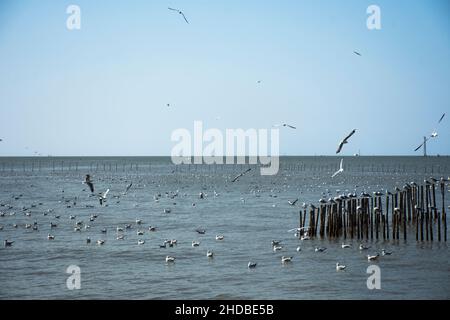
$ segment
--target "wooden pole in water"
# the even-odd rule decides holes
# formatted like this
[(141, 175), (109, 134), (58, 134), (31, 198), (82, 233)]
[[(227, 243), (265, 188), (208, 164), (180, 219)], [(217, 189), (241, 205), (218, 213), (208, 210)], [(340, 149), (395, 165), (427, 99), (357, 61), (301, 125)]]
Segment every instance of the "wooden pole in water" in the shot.
[(403, 225), (404, 231), (403, 229), (404, 235), (404, 241), (408, 240), (407, 239), (407, 224), (406, 226), (407, 219), (406, 212), (406, 208), (407, 192), (404, 192), (403, 195), (403, 202), (402, 206), (403, 216)]
[(424, 211), (423, 206), (424, 208), (424, 194), (423, 185), (421, 185), (420, 188), (420, 200), (421, 204), (420, 211), (420, 227), (421, 241), (425, 240), (424, 239), (423, 229)]
[(440, 184), (441, 189), (442, 205), (442, 220), (444, 227), (444, 231), (443, 229), (444, 235), (444, 240), (446, 243), (447, 239), (447, 225), (445, 207), (445, 181), (442, 177), (441, 179)]
[(425, 219), (425, 225), (426, 237), (426, 241), (430, 240), (429, 239), (429, 201), (429, 185), (427, 182), (428, 181), (423, 181), (426, 182), (425, 186), (425, 193), (426, 191), (425, 197), (426, 203), (425, 201), (426, 206)]
[(373, 239), (373, 234), (374, 216), (374, 199), (373, 196), (370, 200), (370, 207), (371, 205), (370, 212), (370, 221), (369, 219), (370, 227), (370, 238)]
[(386, 236), (389, 241), (389, 198), (390, 200), (389, 194), (386, 194), (386, 213), (385, 217), (386, 231)]
[(299, 210), (299, 227), (298, 238), (300, 238), (303, 233), (302, 224), (302, 212), (303, 211)]

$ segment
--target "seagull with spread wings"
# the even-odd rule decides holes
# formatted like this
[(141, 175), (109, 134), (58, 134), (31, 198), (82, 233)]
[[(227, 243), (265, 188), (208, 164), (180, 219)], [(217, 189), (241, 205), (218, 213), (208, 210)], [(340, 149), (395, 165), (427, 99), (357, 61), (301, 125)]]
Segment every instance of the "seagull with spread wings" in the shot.
[(91, 178), (89, 174), (88, 173), (85, 177), (85, 181), (83, 183), (87, 185), (88, 185), (92, 194), (94, 191), (94, 186), (92, 182)]
[(361, 56), (361, 54), (359, 52), (355, 51), (353, 51), (353, 53), (359, 56)]
[(251, 170), (251, 168), (248, 168), (248, 169), (236, 176), (231, 182), (235, 182), (237, 180), (245, 174)]
[(337, 150), (336, 153), (337, 155), (340, 152), (344, 144), (348, 143), (348, 139), (356, 132), (356, 129), (354, 129), (354, 130), (340, 142)]
[(184, 19), (186, 22), (186, 23), (190, 24), (189, 23), (183, 12), (180, 10), (168, 7), (170, 8), (167, 9), (174, 11), (175, 11), (182, 15)]
[(342, 158), (340, 162), (340, 166), (339, 170), (335, 172), (332, 176), (332, 178), (333, 178), (340, 173), (342, 173), (344, 171), (343, 166), (343, 160)]
[(296, 127), (285, 123), (281, 124), (277, 124), (273, 126), (275, 127), (278, 127), (282, 126), (284, 127), (288, 127), (292, 129), (296, 129)]

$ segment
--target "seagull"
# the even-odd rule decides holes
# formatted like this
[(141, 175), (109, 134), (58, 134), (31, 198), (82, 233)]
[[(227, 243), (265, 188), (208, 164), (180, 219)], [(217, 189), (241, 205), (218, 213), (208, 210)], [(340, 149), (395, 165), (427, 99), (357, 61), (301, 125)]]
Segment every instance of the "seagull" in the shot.
[(131, 182), (129, 185), (127, 185), (125, 192), (124, 191), (123, 195), (126, 195), (130, 188), (131, 188), (132, 184)]
[(348, 143), (348, 139), (356, 132), (356, 129), (354, 129), (354, 130), (340, 142), (337, 150), (336, 153), (337, 155), (340, 152), (344, 144)]
[(220, 241), (224, 239), (224, 236), (222, 235), (216, 235), (215, 239), (219, 241)]
[(360, 244), (359, 249), (360, 250), (367, 250), (371, 247), (367, 247), (362, 244)]
[(383, 256), (387, 255), (391, 255), (393, 253), (388, 251), (387, 251), (384, 249), (382, 249), (382, 254)]
[(123, 235), (118, 235), (116, 238), (116, 240), (124, 240), (124, 235), (122, 234)]
[(145, 242), (145, 240), (140, 240), (142, 239), (138, 240), (137, 244), (140, 245), (144, 244)]
[(204, 229), (199, 228), (195, 230), (198, 234), (205, 234), (206, 232), (206, 230)]
[(83, 183), (88, 185), (92, 194), (94, 191), (94, 186), (91, 180), (91, 178), (89, 174), (86, 174), (85, 179), (85, 181)]
[(372, 256), (368, 255), (367, 256), (368, 261), (374, 261), (378, 259), (379, 255), (380, 254), (377, 254), (375, 255)]
[[(438, 124), (441, 122), (445, 115), (445, 112), (441, 117), (438, 122)], [(1, 138), (0, 140), (1, 142)]]
[(15, 241), (12, 241), (4, 240), (4, 247), (11, 247), (14, 242)]
[(281, 262), (283, 263), (287, 263), (291, 262), (293, 257), (288, 257), (282, 256), (281, 258)]
[(140, 235), (144, 235), (144, 231), (140, 230), (138, 230), (137, 233), (138, 237)]
[(315, 250), (315, 252), (325, 252), (327, 248), (321, 247), (316, 247)]
[(50, 234), (49, 233), (47, 237), (49, 241), (50, 240), (54, 240), (55, 238), (55, 236)]
[(248, 168), (248, 169), (236, 176), (231, 182), (235, 182), (237, 180), (245, 174), (251, 170), (251, 168)]
[(88, 244), (91, 243), (91, 240), (88, 236), (86, 239), (86, 243)]
[(166, 256), (166, 263), (174, 263), (175, 261), (175, 257), (170, 256)]
[(272, 126), (277, 127), (283, 126), (284, 127), (288, 127), (292, 129), (296, 129), (296, 127), (288, 124), (286, 123), (282, 123), (284, 124), (276, 124)]
[(283, 247), (281, 246), (274, 246), (273, 249), (273, 251), (277, 251), (282, 250)]
[(196, 241), (192, 241), (192, 247), (198, 247), (200, 244), (200, 242)]
[(351, 245), (350, 244), (346, 244), (342, 243), (341, 247), (344, 248), (351, 248)]
[(340, 173), (342, 173), (344, 171), (343, 166), (343, 157), (340, 162), (340, 166), (339, 170), (336, 171), (331, 177), (333, 178)]
[(214, 254), (213, 252), (208, 250), (206, 254), (207, 257), (209, 258), (213, 258)]
[(301, 247), (299, 245), (296, 250), (298, 252), (302, 251), (301, 250)]
[(252, 269), (250, 268), (256, 268), (257, 264), (258, 263), (253, 262), (249, 261), (251, 262), (248, 262), (248, 268)]
[(282, 242), (277, 240), (272, 240), (271, 244), (273, 245), (271, 246), (276, 246), (280, 244)]
[(186, 22), (186, 23), (190, 24), (189, 23), (185, 16), (183, 12), (177, 9), (171, 8), (170, 7), (167, 9), (174, 11), (175, 11), (182, 15), (184, 19)]
[(426, 142), (427, 140), (428, 142), (429, 138), (425, 138), (425, 141), (423, 142), (415, 149), (413, 150), (415, 151), (419, 150)]
[(343, 270), (347, 267), (344, 265), (340, 265), (338, 261), (336, 264), (336, 270), (338, 271)]
[(359, 56), (361, 56), (361, 54), (359, 52), (355, 51), (353, 51), (353, 53)]
[(110, 189), (107, 189), (104, 193), (100, 193), (98, 196), (101, 207), (104, 204), (102, 203), (106, 201), (106, 197), (109, 192)]
[(288, 203), (293, 206), (295, 205), (298, 200), (298, 198), (293, 201), (288, 200)]
[(97, 244), (99, 245), (103, 245), (105, 242), (105, 240), (97, 240)]

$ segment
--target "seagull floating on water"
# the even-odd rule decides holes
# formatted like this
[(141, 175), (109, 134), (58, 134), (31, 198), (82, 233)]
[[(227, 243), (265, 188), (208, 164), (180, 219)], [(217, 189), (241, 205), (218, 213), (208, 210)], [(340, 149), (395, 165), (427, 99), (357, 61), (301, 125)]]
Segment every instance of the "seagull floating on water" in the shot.
[(224, 239), (224, 236), (222, 235), (216, 235), (215, 239), (219, 241), (220, 241)]
[(252, 269), (250, 268), (256, 268), (257, 264), (258, 263), (253, 262), (249, 261), (251, 262), (248, 262), (248, 268)]
[(170, 256), (166, 256), (166, 263), (174, 263), (175, 261), (175, 257)]
[(213, 252), (208, 250), (206, 254), (207, 257), (209, 258), (213, 258), (214, 254)]
[(393, 253), (388, 251), (387, 251), (384, 249), (382, 249), (382, 254), (383, 256), (387, 255), (391, 255)]
[(336, 270), (339, 271), (343, 270), (347, 267), (344, 265), (339, 264), (339, 263), (338, 261), (336, 264)]
[(378, 260), (379, 254), (375, 254), (377, 255), (374, 255), (370, 256), (372, 255), (367, 255), (367, 256), (368, 261), (373, 261)]
[(315, 250), (315, 252), (325, 252), (327, 249), (328, 248), (322, 247), (316, 247)]
[(346, 244), (342, 243), (341, 247), (344, 248), (351, 248), (351, 245), (350, 244)]
[(281, 258), (281, 262), (283, 263), (287, 263), (291, 262), (293, 257), (288, 257), (282, 256)]

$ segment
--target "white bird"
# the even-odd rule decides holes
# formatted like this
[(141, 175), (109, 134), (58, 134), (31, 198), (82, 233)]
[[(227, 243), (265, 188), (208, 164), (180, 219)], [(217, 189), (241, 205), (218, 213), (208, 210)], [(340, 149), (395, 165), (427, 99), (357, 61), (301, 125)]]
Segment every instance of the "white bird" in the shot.
[(341, 247), (344, 248), (351, 248), (351, 245), (349, 244), (342, 243)]
[(175, 261), (175, 257), (170, 256), (166, 256), (166, 263), (174, 263)]
[(145, 243), (145, 240), (139, 239), (141, 240), (138, 240), (137, 244), (140, 245), (141, 245)]
[(212, 258), (214, 254), (213, 252), (208, 250), (206, 254), (206, 255), (208, 258)]
[(339, 170), (336, 171), (331, 177), (333, 178), (340, 173), (342, 173), (344, 171), (343, 166), (343, 160), (342, 158), (340, 162), (340, 166)]
[(105, 242), (105, 240), (97, 240), (97, 244), (99, 245), (103, 245)]
[(306, 240), (310, 240), (310, 238), (308, 234), (306, 234), (300, 237), (302, 238), (299, 240), (303, 241)]
[(47, 237), (49, 241), (50, 240), (54, 240), (55, 238), (56, 237), (50, 234), (49, 233)]
[(320, 247), (316, 247), (315, 250), (315, 252), (325, 252), (327, 249), (328, 248)]
[(273, 249), (273, 251), (277, 251), (282, 250), (283, 247), (281, 246), (274, 246)]
[(118, 232), (123, 232), (123, 228), (121, 227), (117, 227), (116, 230)]
[(190, 24), (189, 23), (183, 12), (180, 10), (168, 7), (170, 8), (167, 9), (178, 12), (179, 14), (183, 16), (183, 17), (186, 22), (186, 23)]
[(138, 225), (142, 223), (142, 220), (138, 219), (135, 220), (136, 224), (138, 224)]
[(283, 263), (287, 263), (292, 261), (292, 257), (288, 257), (282, 256), (281, 261)]
[(302, 251), (301, 250), (301, 247), (299, 245), (296, 250), (298, 252)]
[(370, 248), (371, 247), (367, 247), (365, 246), (361, 243), (359, 247), (359, 250), (366, 250)]
[(200, 244), (200, 242), (196, 241), (192, 241), (192, 247), (198, 247)]
[(116, 238), (116, 240), (124, 240), (124, 235), (118, 235)]
[(351, 133), (342, 140), (341, 141), (339, 144), (338, 149), (337, 148), (336, 154), (338, 154), (342, 149), (343, 145), (348, 143), (348, 139), (356, 132), (356, 129), (353, 129)]
[(104, 202), (106, 201), (107, 194), (109, 193), (110, 189), (108, 189), (103, 193), (98, 194), (98, 196), (99, 202), (102, 207), (103, 203)]
[(336, 270), (338, 271), (343, 270), (347, 267), (344, 265), (339, 264), (339, 263), (338, 261), (336, 264)]
[(144, 235), (144, 231), (140, 230), (137, 230), (137, 234), (138, 236), (143, 235)]
[(248, 268), (256, 268), (257, 264), (258, 263), (253, 262), (249, 261), (251, 262), (248, 262)]
[(387, 251), (384, 249), (382, 249), (382, 254), (383, 256), (387, 255), (391, 255), (393, 253), (388, 251)]
[(368, 262), (369, 261), (374, 261), (378, 259), (379, 255), (380, 254), (375, 254), (377, 255), (374, 255), (370, 256), (372, 255), (367, 255)]
[(224, 236), (222, 235), (216, 235), (215, 239), (219, 241), (220, 241), (224, 239)]

